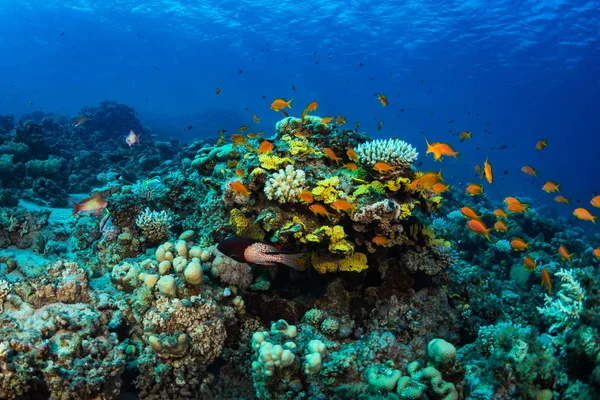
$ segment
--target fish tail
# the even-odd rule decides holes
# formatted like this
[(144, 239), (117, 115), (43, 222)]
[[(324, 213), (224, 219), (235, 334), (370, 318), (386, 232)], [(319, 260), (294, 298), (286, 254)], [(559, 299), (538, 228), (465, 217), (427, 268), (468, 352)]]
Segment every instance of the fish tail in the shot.
[(292, 109), (291, 104), (293, 100), (293, 98), (289, 100), (287, 106), (288, 108)]
[(596, 220), (597, 216), (592, 216), (592, 217), (591, 221), (595, 224), (596, 224)]
[(80, 205), (75, 201), (71, 198), (68, 199), (73, 203), (73, 211), (72, 216), (74, 216), (78, 214), (80, 210)]
[(280, 263), (285, 265), (296, 270), (305, 270), (307, 267), (307, 259), (305, 254), (280, 254), (279, 261)]

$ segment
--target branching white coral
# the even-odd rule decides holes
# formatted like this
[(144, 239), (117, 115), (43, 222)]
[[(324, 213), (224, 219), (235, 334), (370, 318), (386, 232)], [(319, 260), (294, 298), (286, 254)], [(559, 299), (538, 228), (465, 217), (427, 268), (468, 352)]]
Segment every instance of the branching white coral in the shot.
[(269, 200), (277, 200), (281, 203), (294, 203), (298, 201), (298, 196), (304, 188), (305, 180), (305, 175), (303, 170), (296, 170), (290, 165), (288, 165), (285, 170), (280, 169), (279, 172), (273, 173), (266, 183), (264, 191)]
[(395, 166), (413, 163), (418, 158), (418, 153), (414, 147), (403, 140), (395, 139), (382, 140), (378, 139), (373, 141), (367, 142), (359, 145), (356, 149), (361, 164), (371, 167), (378, 162), (385, 162)]
[(549, 329), (549, 333), (559, 332), (563, 331), (565, 332), (572, 328), (578, 320), (583, 309), (583, 305), (585, 300), (585, 292), (578, 281), (574, 278), (572, 270), (562, 269), (555, 274), (560, 277), (563, 283), (561, 289), (558, 293), (556, 299), (546, 294), (544, 307), (537, 307), (538, 311), (546, 317), (554, 322)]
[(0, 313), (4, 312), (3, 311), (3, 304), (5, 300), (9, 293), (10, 287), (7, 281), (4, 280), (0, 280)]
[(143, 212), (138, 215), (136, 219), (136, 224), (140, 227), (145, 237), (154, 242), (159, 242), (168, 238), (171, 220), (171, 218), (168, 213), (164, 210), (160, 212), (152, 211), (147, 207)]

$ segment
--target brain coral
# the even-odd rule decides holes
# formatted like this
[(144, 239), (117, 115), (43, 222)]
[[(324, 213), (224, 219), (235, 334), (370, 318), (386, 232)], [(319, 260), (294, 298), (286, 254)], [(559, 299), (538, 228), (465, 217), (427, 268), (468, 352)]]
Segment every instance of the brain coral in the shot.
[(360, 163), (371, 167), (378, 162), (385, 162), (395, 166), (400, 165), (404, 165), (412, 163), (418, 158), (418, 153), (414, 147), (406, 142), (399, 139), (394, 139), (382, 140), (378, 139), (361, 144), (356, 149)]

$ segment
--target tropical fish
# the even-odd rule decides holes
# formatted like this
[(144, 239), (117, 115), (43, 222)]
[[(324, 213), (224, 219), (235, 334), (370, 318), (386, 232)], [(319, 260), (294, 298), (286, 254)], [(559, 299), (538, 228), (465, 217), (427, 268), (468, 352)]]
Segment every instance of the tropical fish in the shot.
[(477, 215), (477, 214), (472, 208), (468, 206), (465, 206), (459, 209), (459, 211), (466, 217), (470, 219), (479, 220), (481, 220), (481, 216)]
[(502, 232), (506, 233), (508, 231), (508, 227), (506, 225), (503, 221), (496, 221), (494, 225), (494, 229), (498, 232)]
[(73, 211), (72, 216), (76, 215), (80, 212), (89, 212), (93, 211), (95, 216), (99, 215), (101, 210), (107, 207), (108, 203), (96, 192), (94, 192), (94, 195), (85, 199), (78, 203), (71, 199), (70, 200), (73, 204)]
[(335, 210), (339, 213), (341, 211), (350, 212), (356, 209), (356, 205), (346, 200), (342, 199), (338, 199), (336, 200), (330, 204), (330, 207)]
[(278, 112), (287, 107), (291, 109), (291, 103), (294, 99), (290, 99), (289, 101), (281, 98), (277, 98), (271, 103), (270, 108), (273, 110)]
[(356, 171), (359, 167), (354, 163), (346, 163), (346, 164), (341, 167), (341, 168), (346, 169), (350, 171)]
[(299, 254), (295, 254), (279, 250), (273, 246), (250, 238), (240, 236), (227, 239), (217, 245), (217, 249), (223, 254), (238, 262), (270, 266), (282, 264), (295, 269), (300, 268), (303, 255)]
[(561, 245), (558, 250), (558, 252), (562, 259), (571, 262), (574, 254), (570, 254), (564, 245)]
[(527, 211), (529, 207), (529, 205), (523, 203), (517, 202), (519, 203), (511, 203), (507, 204), (507, 210), (512, 213), (519, 213)]
[(330, 219), (331, 215), (326, 209), (323, 205), (319, 204), (312, 204), (309, 208), (315, 215), (319, 215), (326, 216)]
[(351, 148), (347, 150), (346, 154), (351, 161), (357, 162), (359, 161), (359, 157), (355, 150)]
[(548, 193), (557, 192), (559, 192), (560, 186), (560, 184), (557, 184), (551, 181), (548, 181), (543, 185), (542, 190), (543, 190)]
[(216, 88), (215, 91), (216, 94), (218, 95), (222, 93), (221, 89), (220, 88)]
[(595, 257), (600, 260), (600, 248), (597, 248), (592, 251), (594, 252), (592, 252)]
[(300, 138), (308, 138), (311, 136), (309, 132), (303, 130), (299, 130), (294, 133), (294, 135), (295, 137)]
[(253, 116), (253, 120), (255, 123), (259, 123), (260, 122), (260, 118), (256, 116), (258, 115), (254, 114)]
[(548, 292), (551, 293), (552, 288), (551, 279), (546, 267), (544, 267), (541, 274), (542, 278), (542, 285), (544, 285), (548, 288)]
[(527, 242), (526, 243), (523, 239), (516, 237), (511, 240), (510, 244), (513, 250), (517, 251), (521, 251), (528, 250), (529, 246)]
[(562, 204), (566, 204), (570, 203), (570, 199), (565, 197), (566, 196), (559, 195), (554, 198), (555, 203), (556, 202)]
[(484, 190), (482, 185), (473, 183), (469, 183), (465, 191), (470, 195), (473, 196), (480, 195), (482, 194)]
[(378, 162), (373, 165), (373, 169), (378, 172), (380, 173), (384, 173), (388, 172), (393, 171), (398, 167), (394, 166), (393, 166), (388, 163), (384, 162)]
[(342, 125), (346, 124), (346, 118), (338, 114), (335, 121), (337, 125)]
[(334, 161), (338, 164), (342, 161), (342, 159), (336, 155), (336, 153), (330, 148), (324, 148), (323, 151), (326, 157)]
[(595, 221), (597, 217), (598, 216), (593, 216), (587, 209), (583, 208), (578, 208), (574, 210), (573, 215), (574, 215), (579, 219), (593, 222), (595, 225)]
[(467, 226), (473, 233), (485, 236), (491, 243), (491, 239), (489, 235), (490, 229), (487, 228), (484, 223), (480, 221), (475, 219), (472, 219), (467, 222)]
[(390, 244), (390, 240), (387, 238), (383, 236), (375, 236), (372, 240), (372, 242), (380, 246), (387, 246)]
[(130, 147), (139, 142), (139, 138), (141, 134), (137, 134), (132, 130), (131, 129), (128, 135), (125, 140), (126, 140), (126, 142), (129, 146)]
[(319, 103), (315, 101), (311, 101), (306, 107), (304, 111), (304, 113), (309, 113), (314, 111), (318, 108), (319, 104)]
[(264, 140), (257, 149), (256, 152), (258, 154), (267, 154), (273, 151), (274, 147), (274, 145), (270, 142), (268, 140)]
[(88, 118), (87, 116), (83, 116), (79, 118), (78, 118), (73, 125), (75, 127), (79, 126), (87, 120)]
[(450, 185), (446, 185), (440, 182), (436, 182), (431, 188), (432, 191), (439, 194), (448, 191), (450, 191)]
[(591, 199), (590, 204), (594, 206), (595, 207), (600, 208), (600, 195), (598, 195)]
[(535, 147), (537, 150), (541, 150), (547, 147), (547, 138), (543, 138), (537, 142)]
[(243, 125), (238, 128), (238, 132), (241, 133), (245, 132), (249, 127), (248, 125)]
[(522, 171), (527, 174), (533, 176), (537, 176), (539, 172), (532, 167), (528, 165), (521, 167), (521, 171)]
[(440, 171), (438, 172), (428, 172), (424, 173), (421, 177), (419, 177), (415, 186), (421, 189), (430, 189), (436, 183), (444, 180)]
[(246, 173), (244, 170), (238, 168), (237, 170), (236, 168), (235, 175), (239, 177), (243, 177), (247, 174)]
[(462, 142), (468, 139), (471, 139), (472, 133), (473, 132), (467, 131), (461, 131), (459, 135), (460, 142)]
[(381, 131), (384, 121), (379, 121), (377, 124), (377, 131)]
[(508, 218), (507, 214), (501, 209), (497, 209), (493, 211), (494, 215), (498, 218), (504, 218), (504, 219)]
[(382, 94), (378, 93), (376, 93), (377, 98), (381, 103), (382, 106), (386, 107), (390, 104), (389, 103), (386, 96)]
[(535, 270), (536, 266), (536, 262), (535, 261), (531, 256), (527, 255), (525, 258), (523, 263), (527, 271), (530, 271)]
[(322, 117), (320, 123), (324, 125), (331, 123), (334, 119), (335, 118), (331, 116)]
[(237, 133), (233, 135), (232, 135), (230, 139), (234, 144), (233, 146), (234, 148), (238, 146), (239, 145), (240, 146), (246, 143), (247, 143), (247, 138), (246, 138), (242, 135), (238, 133)]
[(486, 160), (484, 162), (484, 170), (485, 176), (489, 184), (491, 184), (493, 181), (493, 176), (491, 164), (489, 162), (487, 157)]
[(301, 203), (306, 204), (310, 204), (314, 202), (314, 199), (312, 195), (311, 191), (307, 190), (303, 190), (298, 196), (300, 200)]
[(230, 183), (230, 186), (236, 194), (241, 194), (245, 196), (250, 196), (251, 192), (246, 188), (246, 186), (239, 181), (234, 181)]
[(426, 154), (432, 153), (435, 161), (442, 161), (442, 156), (449, 156), (453, 157), (458, 158), (459, 153), (457, 152), (448, 144), (437, 142), (430, 144), (426, 138), (427, 149)]

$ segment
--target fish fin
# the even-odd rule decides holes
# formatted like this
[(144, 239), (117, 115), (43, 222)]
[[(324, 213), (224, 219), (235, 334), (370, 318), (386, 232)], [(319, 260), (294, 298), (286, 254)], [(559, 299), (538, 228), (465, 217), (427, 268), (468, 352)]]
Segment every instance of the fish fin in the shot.
[(282, 260), (280, 263), (289, 267), (296, 270), (300, 271), (304, 270), (308, 267), (307, 263), (308, 259), (305, 254), (301, 253), (291, 253), (283, 251), (276, 252), (271, 252), (268, 254), (276, 254), (282, 256)]
[(80, 210), (80, 206), (76, 201), (71, 198), (68, 199), (73, 203), (73, 211), (72, 216), (74, 216), (78, 214)]

